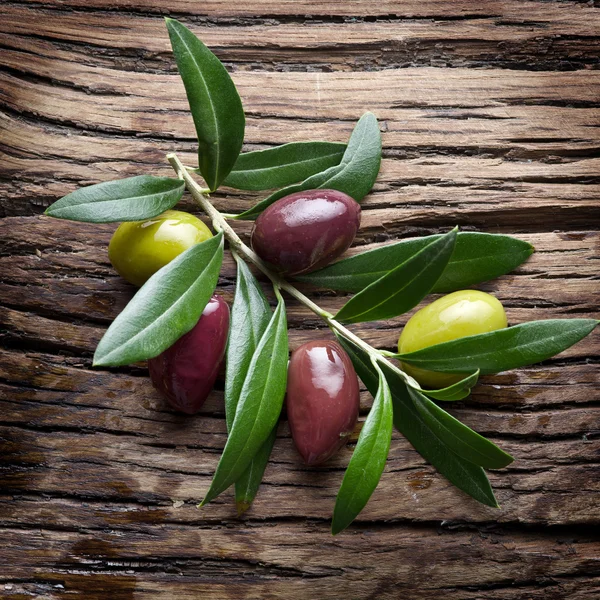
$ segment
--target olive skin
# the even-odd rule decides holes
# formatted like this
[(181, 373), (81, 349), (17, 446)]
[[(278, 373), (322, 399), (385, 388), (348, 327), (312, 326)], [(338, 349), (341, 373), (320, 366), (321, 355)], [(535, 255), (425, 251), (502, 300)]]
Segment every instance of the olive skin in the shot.
[[(502, 304), (494, 296), (477, 290), (462, 290), (446, 295), (421, 309), (412, 316), (405, 326), (399, 338), (398, 349), (400, 353), (408, 353), (437, 344), (464, 337), (493, 331), (507, 327), (507, 318)], [(466, 375), (441, 373), (430, 371), (402, 363), (403, 370), (414, 378), (425, 388), (444, 388), (459, 381)]]
[(295, 445), (307, 465), (316, 465), (325, 461), (335, 454), (348, 440), (353, 431), (358, 418), (359, 406), (359, 388), (357, 376), (349, 357), (340, 345), (333, 341), (316, 341), (304, 344), (294, 351), (289, 364), (286, 402), (289, 424)]
[(190, 247), (212, 237), (211, 231), (200, 219), (188, 213), (174, 210), (169, 210), (156, 217), (143, 221), (121, 223), (111, 238), (108, 249), (109, 258), (116, 271), (129, 282), (140, 287), (157, 271)]
[(251, 240), (253, 249), (263, 259), (275, 267), (281, 274), (292, 275), (311, 272), (325, 266), (343, 253), (352, 243), (360, 225), (361, 207), (353, 198), (339, 191), (319, 189), (299, 192), (285, 196), (268, 207), (258, 217), (253, 228)]
[(225, 353), (229, 327), (229, 306), (220, 296), (214, 295), (209, 301), (196, 325), (160, 355), (147, 361), (153, 386), (163, 394), (174, 409), (190, 415), (199, 411), (212, 389)]

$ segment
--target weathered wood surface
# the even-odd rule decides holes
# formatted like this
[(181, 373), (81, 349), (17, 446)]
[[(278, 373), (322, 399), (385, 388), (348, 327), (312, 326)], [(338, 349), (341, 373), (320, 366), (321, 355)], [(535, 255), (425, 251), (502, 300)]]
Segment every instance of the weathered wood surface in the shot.
[[(514, 464), (490, 475), (502, 509), (481, 507), (448, 484), (396, 433), (383, 481), (357, 523), (346, 533), (331, 539), (328, 521), (350, 448), (320, 469), (301, 466), (283, 420), (259, 498), (244, 520), (238, 520), (229, 494), (198, 511), (225, 439), (221, 382), (197, 418), (184, 418), (170, 411), (148, 383), (143, 365), (115, 371), (91, 370), (94, 345), (134, 291), (111, 271), (105, 249), (114, 227), (61, 222), (39, 216), (50, 202), (79, 186), (143, 172), (169, 173), (163, 155), (174, 148), (191, 164), (194, 160), (194, 132), (162, 19), (167, 5), (156, 0), (39, 0), (3, 3), (0, 12), (0, 330), (0, 596), (10, 598), (165, 599), (284, 598), (428, 599), (438, 594), (453, 600), (597, 599), (600, 595), (600, 376), (600, 338), (597, 334), (545, 364), (483, 379), (469, 400), (456, 405), (453, 413), (515, 455)], [(191, 26), (231, 69), (248, 114), (246, 149), (311, 138), (345, 140), (360, 112), (373, 109), (383, 125), (384, 161), (375, 190), (365, 199), (359, 246), (445, 230), (454, 223), (472, 231), (515, 232), (535, 245), (538, 252), (513, 274), (481, 286), (504, 301), (511, 323), (541, 318), (598, 315), (600, 251), (600, 14), (595, 2), (429, 0), (390, 2), (172, 0), (168, 11)], [(328, 334), (317, 319), (290, 301), (291, 346)], [(376, 346), (392, 349), (404, 318), (353, 328)], [(257, 196), (229, 190), (215, 197), (227, 211), (246, 208)], [(227, 300), (233, 296), (234, 266), (227, 258), (219, 286)], [(343, 298), (306, 287), (330, 311), (342, 305)], [(364, 391), (360, 411), (365, 415), (372, 400)], [(246, 237), (250, 228), (242, 222), (236, 228)]]

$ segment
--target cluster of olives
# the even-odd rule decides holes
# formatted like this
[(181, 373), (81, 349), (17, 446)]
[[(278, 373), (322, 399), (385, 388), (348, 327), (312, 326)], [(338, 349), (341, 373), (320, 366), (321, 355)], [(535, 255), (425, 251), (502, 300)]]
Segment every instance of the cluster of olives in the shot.
[[(340, 345), (333, 341), (313, 341), (302, 345), (293, 352), (288, 366), (287, 411), (293, 441), (306, 464), (313, 465), (326, 461), (347, 442), (355, 427), (359, 411), (359, 383), (351, 360)], [(251, 237), (253, 250), (281, 276), (305, 273), (324, 267), (342, 254), (351, 244), (359, 228), (361, 211), (359, 204), (346, 194), (333, 190), (311, 190), (288, 195), (269, 206), (256, 220)], [(148, 362), (152, 382), (176, 410), (189, 414), (198, 412), (212, 389), (222, 364), (227, 342), (229, 325), (229, 306), (220, 296), (214, 295), (208, 303), (195, 327), (164, 352)], [(211, 232), (203, 222), (188, 213), (170, 210), (157, 217), (141, 222), (128, 222), (120, 225), (109, 244), (109, 257), (118, 274), (139, 287), (153, 274), (186, 249), (211, 237)], [(415, 313), (405, 326), (398, 342), (399, 352), (405, 353), (457, 338), (496, 330), (507, 326), (506, 315), (500, 302), (492, 296), (475, 290), (466, 290), (448, 294)], [(432, 372), (403, 364), (403, 369), (426, 388), (446, 387), (461, 379), (460, 375)]]

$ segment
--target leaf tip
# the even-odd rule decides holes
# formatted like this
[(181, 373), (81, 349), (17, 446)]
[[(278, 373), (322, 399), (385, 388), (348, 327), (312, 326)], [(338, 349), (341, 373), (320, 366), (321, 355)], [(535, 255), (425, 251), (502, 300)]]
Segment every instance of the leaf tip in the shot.
[(505, 460), (501, 468), (504, 468), (511, 464), (515, 461), (515, 458), (511, 455), (508, 453), (503, 451)]
[(102, 367), (107, 366), (104, 362), (102, 357), (97, 357), (95, 354), (92, 360), (92, 367)]
[(252, 503), (246, 500), (237, 500), (236, 503), (237, 513), (238, 517), (240, 517), (250, 508), (251, 504)]
[(348, 524), (341, 523), (335, 517), (332, 521), (331, 528), (331, 532), (332, 536), (334, 536), (340, 533), (345, 530), (348, 526)]
[(213, 491), (213, 489), (212, 485), (211, 485), (204, 498), (198, 506), (199, 506), (200, 509), (212, 501), (218, 494)]

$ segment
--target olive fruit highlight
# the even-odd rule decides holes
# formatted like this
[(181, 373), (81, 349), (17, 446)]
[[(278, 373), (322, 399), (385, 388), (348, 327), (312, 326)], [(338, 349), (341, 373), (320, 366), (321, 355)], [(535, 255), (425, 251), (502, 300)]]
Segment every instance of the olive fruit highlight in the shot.
[[(502, 304), (494, 296), (477, 290), (463, 290), (446, 295), (421, 309), (412, 316), (405, 326), (399, 338), (398, 349), (400, 353), (413, 352), (437, 344), (464, 337), (493, 331), (507, 327), (507, 318)], [(417, 380), (422, 386), (430, 388), (444, 388), (459, 381), (466, 375), (434, 372), (402, 363), (403, 370)]]
[(111, 238), (108, 249), (109, 258), (116, 271), (129, 282), (140, 287), (158, 270), (189, 248), (212, 237), (211, 231), (200, 219), (188, 213), (174, 210), (168, 210), (159, 216), (143, 221), (121, 223)]
[(310, 272), (325, 266), (343, 253), (352, 243), (360, 224), (361, 207), (353, 198), (339, 191), (318, 189), (294, 193), (280, 199), (265, 209), (256, 220), (252, 233), (251, 241), (253, 249), (263, 259), (275, 267), (280, 273), (290, 275)]
[(316, 341), (304, 344), (294, 351), (289, 364), (286, 402), (289, 424), (294, 442), (305, 463), (309, 465), (319, 464), (327, 460), (347, 442), (354, 429), (358, 417), (359, 407), (359, 388), (357, 376), (349, 357), (340, 345), (333, 341)]
[(153, 386), (164, 395), (174, 409), (190, 415), (198, 412), (212, 389), (225, 353), (229, 327), (229, 306), (220, 296), (212, 295), (197, 324), (170, 347), (158, 356), (147, 361)]

